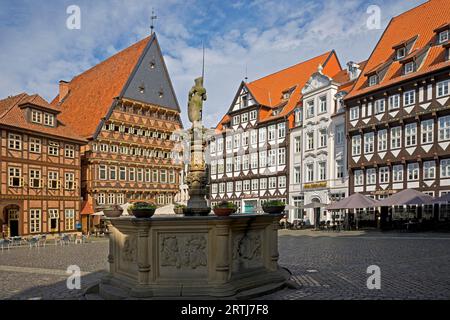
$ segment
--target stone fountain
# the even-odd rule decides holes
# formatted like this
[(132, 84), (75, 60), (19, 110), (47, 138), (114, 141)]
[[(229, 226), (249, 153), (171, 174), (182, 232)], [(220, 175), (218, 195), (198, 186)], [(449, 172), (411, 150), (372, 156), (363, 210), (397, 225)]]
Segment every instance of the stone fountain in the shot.
[(238, 214), (227, 217), (219, 217), (209, 214), (211, 210), (207, 205), (205, 197), (207, 190), (207, 176), (204, 155), (203, 127), (201, 122), (203, 101), (206, 101), (206, 91), (203, 87), (203, 77), (197, 79), (189, 95), (189, 118), (192, 123), (191, 136), (191, 160), (188, 181), (190, 198), (184, 217), (176, 216), (156, 216), (146, 219), (139, 219), (132, 217), (108, 218), (107, 222), (110, 233), (108, 262), (110, 271), (99, 283), (87, 290), (85, 297), (109, 299), (197, 298), (208, 299), (243, 299), (258, 296), (285, 287), (289, 278), (289, 273), (278, 266), (278, 228), (281, 215), (255, 214)]

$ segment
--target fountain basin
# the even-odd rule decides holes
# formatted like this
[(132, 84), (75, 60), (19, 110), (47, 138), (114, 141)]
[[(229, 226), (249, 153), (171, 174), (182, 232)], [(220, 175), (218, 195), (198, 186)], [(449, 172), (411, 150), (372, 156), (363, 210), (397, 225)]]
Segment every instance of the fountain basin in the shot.
[(147, 219), (138, 219), (131, 217), (110, 218), (106, 220), (110, 231), (109, 275), (102, 279), (96, 290), (102, 298), (109, 299), (192, 298), (247, 298), (265, 294), (284, 287), (289, 277), (288, 272), (278, 266), (278, 228), (281, 215), (265, 215), (234, 215), (227, 217), (206, 216), (198, 217), (160, 216)]

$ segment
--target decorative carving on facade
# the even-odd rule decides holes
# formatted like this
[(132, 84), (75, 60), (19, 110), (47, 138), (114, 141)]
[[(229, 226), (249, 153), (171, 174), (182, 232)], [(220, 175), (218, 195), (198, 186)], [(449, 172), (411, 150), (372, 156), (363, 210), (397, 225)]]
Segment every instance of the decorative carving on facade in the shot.
[(136, 261), (137, 251), (137, 242), (135, 237), (127, 237), (124, 243), (122, 258), (123, 256), (123, 261), (132, 263)]
[(162, 237), (160, 250), (161, 266), (166, 267), (175, 267), (178, 269), (185, 267), (186, 268), (196, 269), (200, 267), (205, 267), (207, 264), (206, 242), (206, 237), (202, 235), (193, 235), (183, 236), (167, 235)]
[(261, 250), (262, 242), (260, 234), (246, 234), (235, 237), (233, 243), (233, 260), (243, 259), (248, 260), (253, 260), (261, 257)]

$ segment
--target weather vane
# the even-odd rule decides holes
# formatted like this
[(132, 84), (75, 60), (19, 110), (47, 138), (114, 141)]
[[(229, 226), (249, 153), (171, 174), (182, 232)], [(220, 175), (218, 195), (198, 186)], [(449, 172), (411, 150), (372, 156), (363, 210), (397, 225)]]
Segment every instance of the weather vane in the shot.
[(155, 12), (153, 8), (152, 10), (152, 14), (151, 19), (152, 21), (150, 29), (151, 27), (151, 34), (155, 33), (154, 32), (154, 23), (157, 18), (158, 18), (155, 14)]

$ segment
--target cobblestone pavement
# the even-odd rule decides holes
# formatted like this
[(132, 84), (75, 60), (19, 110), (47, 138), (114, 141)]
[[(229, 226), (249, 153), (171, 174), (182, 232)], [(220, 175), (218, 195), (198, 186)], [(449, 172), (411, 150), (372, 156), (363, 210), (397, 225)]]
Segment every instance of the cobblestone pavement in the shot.
[[(279, 239), (280, 265), (292, 271), (292, 280), (299, 285), (300, 289), (286, 289), (258, 299), (281, 299), (286, 300), (311, 299), (450, 299), (450, 234), (428, 233), (413, 233), (349, 232), (333, 233), (309, 231), (297, 231), (281, 230)], [(106, 240), (82, 245), (58, 246), (48, 246), (44, 248), (16, 248), (0, 252), (0, 299), (77, 299), (82, 291), (99, 279), (105, 273), (108, 245)], [(82, 272), (82, 290), (68, 290), (66, 286), (66, 270), (69, 265), (78, 265)], [(381, 270), (381, 290), (367, 290), (366, 282), (369, 276), (366, 268), (371, 265), (378, 265)]]

